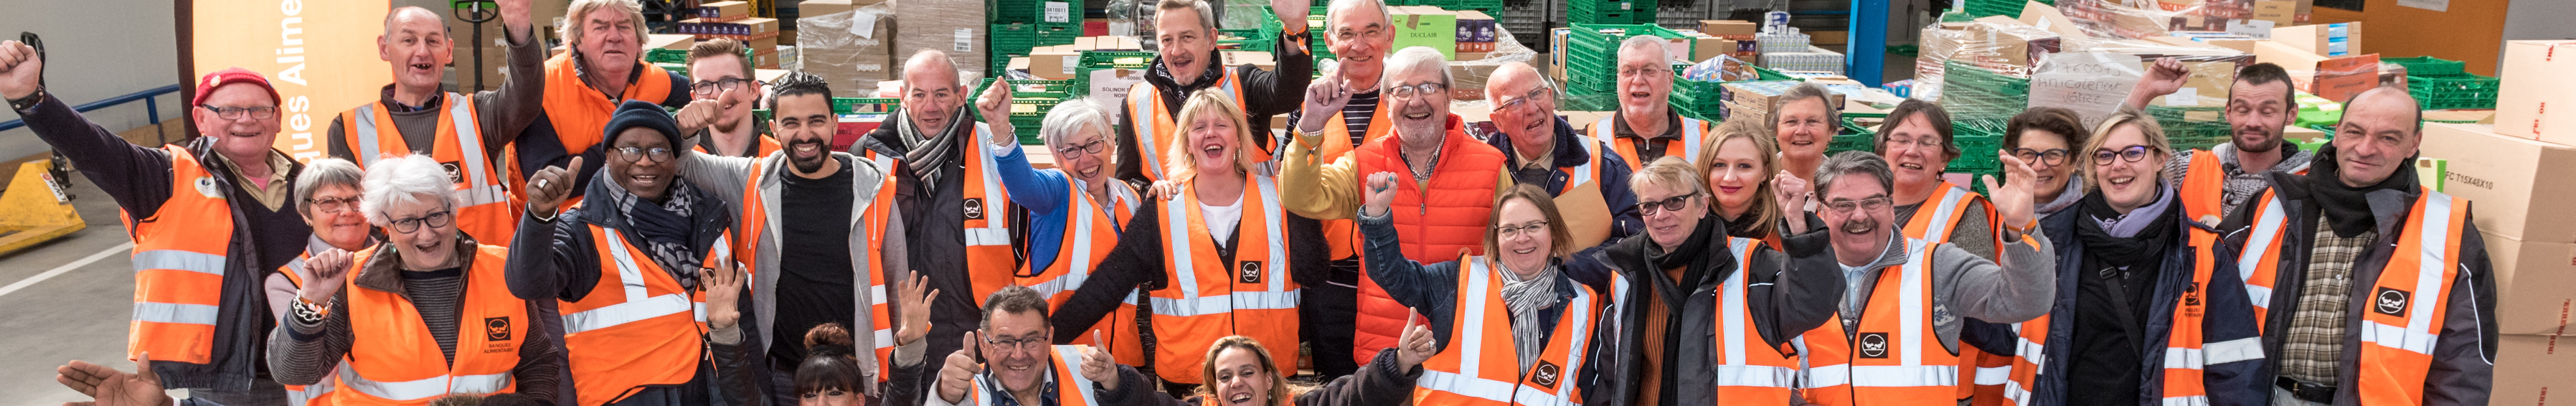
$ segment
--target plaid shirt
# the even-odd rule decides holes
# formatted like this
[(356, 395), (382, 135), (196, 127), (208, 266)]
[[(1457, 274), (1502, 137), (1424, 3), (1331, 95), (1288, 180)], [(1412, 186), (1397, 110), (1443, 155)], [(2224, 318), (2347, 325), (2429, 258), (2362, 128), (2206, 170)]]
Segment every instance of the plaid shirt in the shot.
[(2301, 293), (2286, 330), (2279, 365), (2279, 375), (2310, 382), (2331, 383), (2336, 381), (2346, 326), (2352, 268), (2376, 237), (2376, 231), (2366, 231), (2350, 238), (2336, 236), (2328, 225), (2321, 220), (2315, 230), (2315, 249), (2302, 284)]

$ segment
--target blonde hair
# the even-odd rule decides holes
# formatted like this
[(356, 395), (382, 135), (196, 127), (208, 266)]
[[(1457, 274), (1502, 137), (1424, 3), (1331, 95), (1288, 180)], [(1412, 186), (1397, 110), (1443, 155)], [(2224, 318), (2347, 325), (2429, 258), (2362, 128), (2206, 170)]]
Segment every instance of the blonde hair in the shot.
[(1673, 156), (1664, 156), (1652, 161), (1634, 172), (1629, 180), (1632, 189), (1650, 185), (1668, 189), (1688, 191), (1690, 196), (1705, 196), (1709, 195), (1704, 176), (1700, 176), (1691, 163), (1679, 157)]
[[(1252, 173), (1261, 160), (1251, 152), (1258, 146), (1241, 107), (1235, 105), (1230, 94), (1220, 93), (1220, 89), (1210, 88), (1194, 92), (1188, 97), (1174, 120), (1176, 128), (1172, 129), (1174, 135), (1184, 134), (1197, 117), (1208, 114), (1218, 114), (1230, 120), (1237, 135), (1237, 144), (1234, 152), (1237, 157), (1235, 169), (1242, 173)], [(1198, 169), (1192, 162), (1191, 148), (1182, 136), (1176, 136), (1166, 149), (1166, 171), (1174, 174), (1172, 180), (1185, 183), (1194, 180)]]
[(1483, 252), (1488, 256), (1498, 255), (1500, 238), (1499, 229), (1494, 227), (1500, 223), (1504, 204), (1513, 201), (1523, 201), (1540, 211), (1548, 229), (1548, 233), (1551, 238), (1550, 251), (1552, 255), (1560, 256), (1572, 254), (1578, 247), (1570, 246), (1573, 242), (1569, 224), (1565, 223), (1551, 196), (1547, 192), (1535, 185), (1523, 183), (1512, 186), (1496, 196), (1489, 214), (1488, 226), (1483, 239)]
[[(2102, 178), (2096, 171), (2095, 152), (2104, 147), (2113, 131), (2124, 126), (2136, 126), (2144, 138), (2144, 145), (2150, 147), (2154, 153), (2169, 156), (2174, 153), (2161, 126), (2154, 118), (2134, 109), (2124, 108), (2103, 121), (2076, 154), (2079, 158), (2080, 165), (2087, 182), (2085, 190), (2091, 192), (2100, 190), (2098, 185)], [(2156, 179), (2165, 179), (2162, 161), (2150, 162), (2157, 172)]]
[[(639, 45), (648, 37), (648, 28), (641, 12), (641, 5), (635, 0), (574, 0), (567, 9), (565, 23), (558, 27), (560, 33), (565, 39), (568, 46), (577, 48), (584, 38), (583, 32), (586, 19), (591, 12), (606, 11), (622, 12), (631, 22), (634, 38)], [(746, 64), (746, 72), (751, 68)]]
[[(1750, 214), (1754, 214), (1757, 221), (1752, 232), (1765, 235), (1773, 233), (1777, 223), (1784, 215), (1779, 209), (1772, 179), (1780, 169), (1779, 149), (1765, 126), (1744, 120), (1724, 122), (1703, 142), (1705, 146), (1697, 158), (1695, 166), (1700, 182), (1706, 182), (1716, 166), (1717, 156), (1727, 141), (1741, 139), (1751, 142), (1757, 155), (1763, 162), (1762, 178), (1755, 187)], [(1713, 212), (1721, 209), (1712, 200), (1710, 207)]]
[[(1234, 335), (1218, 339), (1207, 351), (1203, 363), (1201, 376), (1205, 378), (1215, 376), (1218, 355), (1229, 349), (1240, 349), (1251, 352), (1257, 359), (1262, 370), (1270, 376), (1271, 386), (1268, 392), (1270, 404), (1264, 406), (1278, 406), (1287, 404), (1292, 397), (1290, 384), (1274, 362), (1270, 352), (1254, 338), (1240, 335)], [(1214, 381), (1210, 381), (1196, 390), (1197, 395), (1212, 399), (1216, 398)]]

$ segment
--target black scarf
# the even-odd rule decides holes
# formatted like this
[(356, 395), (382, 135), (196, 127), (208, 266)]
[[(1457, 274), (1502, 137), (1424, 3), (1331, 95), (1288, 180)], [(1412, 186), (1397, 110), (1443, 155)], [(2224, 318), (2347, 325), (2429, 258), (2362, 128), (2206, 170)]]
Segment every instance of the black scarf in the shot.
[[(2340, 180), (2336, 148), (2330, 143), (2316, 151), (2308, 175), (2309, 191), (2315, 198), (2311, 199), (2323, 214), (2324, 220), (2338, 237), (2350, 238), (2372, 230), (2376, 225), (2376, 219), (2367, 201), (2367, 194), (2379, 190), (2395, 190), (2406, 192), (2417, 184), (2417, 175), (2412, 164), (2401, 164), (2391, 176), (2374, 185), (2356, 188), (2346, 185)], [(2413, 162), (2413, 158), (2401, 162)]]
[(1647, 261), (1659, 270), (1681, 268), (1685, 270), (1686, 280), (1695, 280), (1693, 275), (1708, 267), (1704, 264), (1712, 257), (1722, 256), (1727, 254), (1709, 255), (1703, 248), (1707, 247), (1711, 239), (1725, 232), (1725, 224), (1716, 214), (1703, 215), (1693, 233), (1674, 251), (1668, 252), (1659, 244), (1655, 243), (1649, 238), (1644, 245)]
[[(2096, 219), (2114, 219), (2123, 216), (2109, 205), (2101, 192), (2084, 196), (2078, 206), (2085, 217), (2076, 221), (2077, 233), (2085, 253), (2096, 257), (2106, 264), (2135, 264), (2156, 263), (2174, 239), (2172, 235), (2178, 230), (2182, 204), (2166, 204), (2164, 210), (2156, 213), (2131, 213), (2157, 216), (2150, 224), (2133, 236), (2125, 238), (2111, 235)], [(2158, 199), (2174, 199), (2170, 193)]]

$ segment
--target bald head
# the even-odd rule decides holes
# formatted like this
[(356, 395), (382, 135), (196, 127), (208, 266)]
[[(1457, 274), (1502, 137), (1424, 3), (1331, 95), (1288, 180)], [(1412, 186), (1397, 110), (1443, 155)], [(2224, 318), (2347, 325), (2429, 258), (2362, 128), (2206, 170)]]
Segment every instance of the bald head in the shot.
[(1533, 67), (1525, 63), (1516, 61), (1503, 63), (1489, 76), (1487, 82), (1488, 100), (1499, 100), (1504, 97), (1518, 97), (1523, 96), (1532, 89), (1546, 87), (1544, 77)]
[(946, 53), (936, 50), (922, 50), (906, 60), (903, 66), (902, 104), (903, 114), (915, 127), (927, 133), (938, 133), (968, 119), (961, 111), (968, 94), (954, 63)]
[(953, 88), (961, 85), (959, 74), (953, 61), (946, 53), (936, 50), (922, 50), (905, 61), (902, 73), (905, 87), (940, 87)]
[(2364, 187), (2381, 184), (2399, 170), (2409, 166), (2419, 151), (2421, 122), (2418, 103), (2403, 87), (2381, 87), (2365, 91), (2348, 100), (2332, 141), (2334, 164), (2340, 181), (2350, 187)]

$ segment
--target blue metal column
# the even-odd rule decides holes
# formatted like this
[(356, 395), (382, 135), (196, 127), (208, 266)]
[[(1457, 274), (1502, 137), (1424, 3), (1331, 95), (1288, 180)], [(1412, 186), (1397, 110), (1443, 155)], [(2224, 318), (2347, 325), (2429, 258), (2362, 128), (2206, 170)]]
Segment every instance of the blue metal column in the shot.
[(1890, 10), (1891, 4), (1889, 0), (1852, 0), (1849, 22), (1847, 48), (1843, 51), (1847, 57), (1846, 71), (1849, 77), (1871, 87), (1881, 86), (1884, 74)]

